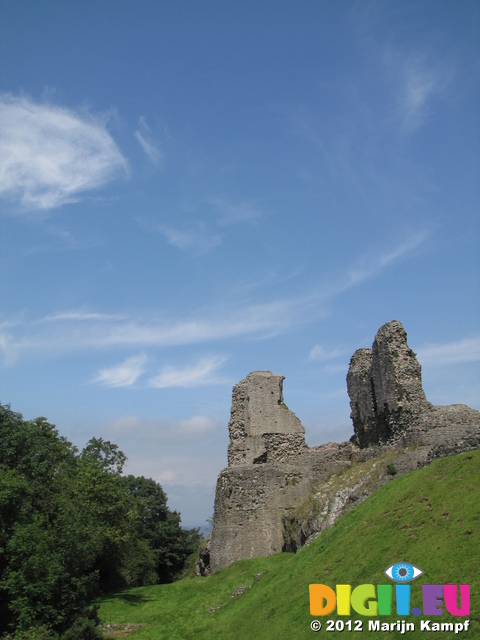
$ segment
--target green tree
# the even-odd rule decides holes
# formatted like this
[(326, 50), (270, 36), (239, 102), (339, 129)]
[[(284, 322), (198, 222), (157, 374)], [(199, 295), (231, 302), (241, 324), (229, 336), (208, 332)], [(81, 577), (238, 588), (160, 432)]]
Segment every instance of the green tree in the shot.
[(119, 449), (118, 445), (114, 444), (109, 441), (105, 441), (101, 438), (93, 438), (90, 440), (82, 451), (80, 455), (81, 460), (87, 461), (92, 463), (98, 468), (118, 476), (122, 473), (123, 467), (127, 459), (126, 455)]
[(147, 542), (149, 547), (153, 552), (154, 567), (156, 575), (156, 582), (170, 582), (175, 579), (183, 568), (187, 557), (197, 549), (200, 538), (198, 529), (186, 530), (181, 527), (181, 517), (177, 512), (169, 510), (167, 506), (167, 497), (160, 485), (151, 479), (129, 475), (121, 479), (128, 493), (132, 497), (135, 506), (136, 524), (138, 535), (141, 539)]
[(0, 612), (0, 631), (27, 631), (32, 627), (42, 627), (66, 634), (72, 626), (83, 627), (83, 635), (78, 637), (86, 640), (95, 637), (96, 608), (92, 605), (98, 579), (95, 568), (96, 550), (82, 516), (82, 502), (78, 493), (77, 450), (43, 418), (25, 422), (21, 415), (0, 404)]
[(57, 633), (62, 640), (92, 640), (98, 637), (95, 599), (99, 592), (120, 587), (171, 581), (183, 568), (186, 558), (198, 546), (198, 530), (185, 531), (181, 526), (180, 515), (167, 509), (167, 498), (160, 485), (149, 479), (121, 475), (126, 458), (116, 445), (101, 438), (92, 438), (80, 453), (43, 418), (27, 421), (8, 407), (0, 405), (0, 633), (15, 633), (16, 640), (52, 637)]
[(91, 536), (95, 543), (97, 554), (95, 562), (98, 573), (100, 587), (105, 591), (126, 584), (122, 573), (122, 559), (134, 541), (136, 534), (134, 522), (135, 514), (132, 500), (126, 491), (120, 476), (126, 457), (116, 445), (102, 439), (92, 438), (78, 457), (78, 476), (79, 488), (78, 493), (83, 502), (82, 514), (88, 523)]

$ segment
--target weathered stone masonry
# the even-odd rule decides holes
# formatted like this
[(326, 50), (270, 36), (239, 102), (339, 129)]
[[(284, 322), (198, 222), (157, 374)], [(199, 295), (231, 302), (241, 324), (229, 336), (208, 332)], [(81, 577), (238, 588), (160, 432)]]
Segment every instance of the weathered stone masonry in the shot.
[(431, 409), (422, 387), (421, 368), (414, 353), (407, 345), (405, 331), (399, 321), (392, 321), (379, 330), (373, 344), (372, 349), (358, 349), (352, 357), (347, 377), (347, 389), (351, 399), (352, 419), (356, 442), (361, 447), (388, 441), (396, 435), (408, 429), (417, 416)]
[[(203, 561), (201, 572), (215, 571), (236, 560), (273, 554), (285, 550), (296, 550), (391, 478), (374, 458), (386, 452), (400, 473), (425, 465), (434, 458), (480, 447), (480, 413), (463, 405), (435, 407), (427, 401), (422, 386), (420, 365), (406, 341), (406, 333), (399, 321), (392, 321), (379, 328), (371, 349), (358, 349), (351, 359), (347, 379), (354, 433), (349, 443), (330, 443), (309, 449), (305, 442), (305, 430), (300, 421), (286, 406), (283, 399), (283, 377), (267, 371), (254, 371), (233, 388), (229, 429), (228, 468), (220, 473), (217, 483), (211, 541), (203, 556), (210, 559), (210, 567)], [(368, 472), (348, 485), (329, 493), (332, 476), (356, 462), (372, 458)], [(311, 515), (299, 523), (296, 511), (306, 501), (312, 504)]]
[(305, 431), (299, 420), (286, 406), (283, 400), (283, 377), (266, 371), (259, 371), (250, 374), (235, 386), (232, 395), (231, 419), (229, 423), (230, 443), (228, 450), (228, 468), (221, 472), (217, 482), (213, 531), (210, 547), (211, 570), (214, 571), (235, 559), (269, 555), (281, 551), (283, 546), (281, 522), (282, 515), (302, 498), (311, 488), (311, 481), (296, 464), (292, 464), (307, 447), (305, 443)]
[(262, 463), (285, 460), (306, 450), (305, 437), (305, 430), (300, 421), (286, 406), (283, 399), (283, 376), (276, 375), (268, 371), (258, 371), (250, 374), (233, 388), (232, 399), (231, 418), (229, 424), (230, 443), (228, 450), (228, 466)]

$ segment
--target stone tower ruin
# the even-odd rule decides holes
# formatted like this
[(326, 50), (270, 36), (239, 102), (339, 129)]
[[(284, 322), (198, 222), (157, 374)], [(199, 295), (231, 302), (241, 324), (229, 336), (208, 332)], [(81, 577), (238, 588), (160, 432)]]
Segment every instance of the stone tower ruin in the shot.
[[(387, 452), (389, 463), (401, 474), (429, 463), (433, 458), (480, 448), (480, 413), (464, 405), (434, 406), (427, 401), (422, 387), (421, 368), (416, 356), (407, 344), (406, 333), (401, 323), (395, 320), (382, 326), (377, 333), (371, 349), (358, 349), (351, 358), (347, 379), (354, 433), (349, 442), (324, 444), (310, 449), (305, 442), (305, 430), (300, 421), (285, 405), (283, 397), (283, 376), (267, 371), (252, 372), (233, 388), (229, 428), (228, 467), (221, 472), (217, 481), (212, 532), (208, 552), (210, 567), (203, 565), (202, 573), (212, 572), (236, 560), (269, 555), (285, 550), (294, 550), (332, 524), (339, 517), (393, 477), (377, 459)], [(324, 490), (333, 476), (364, 460), (373, 460), (375, 482), (366, 475), (355, 480), (356, 484), (340, 487), (333, 496)], [(296, 522), (298, 507), (307, 502), (313, 506), (307, 521), (299, 524), (299, 534), (293, 534), (287, 524)]]
[(399, 321), (393, 321), (379, 328), (371, 349), (358, 349), (352, 356), (347, 376), (347, 387), (352, 411), (351, 415), (356, 442), (361, 448), (374, 444), (387, 442), (397, 435), (408, 430), (419, 415), (431, 410), (432, 406), (427, 400), (422, 386), (421, 367), (414, 352), (408, 347), (405, 330)]
[(229, 424), (230, 443), (228, 449), (228, 466), (261, 463), (284, 460), (305, 450), (305, 430), (300, 421), (285, 405), (283, 397), (283, 384), (284, 376), (274, 374), (269, 371), (257, 371), (250, 374), (233, 388), (232, 397), (231, 418)]

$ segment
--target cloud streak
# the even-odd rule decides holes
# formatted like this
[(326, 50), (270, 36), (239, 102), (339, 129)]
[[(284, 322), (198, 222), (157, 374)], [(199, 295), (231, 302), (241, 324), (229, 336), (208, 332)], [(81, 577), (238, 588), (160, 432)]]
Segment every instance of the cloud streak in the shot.
[(205, 463), (205, 458), (185, 455), (174, 455), (161, 457), (157, 461), (157, 467), (163, 470), (153, 478), (163, 486), (168, 487), (185, 487), (191, 489), (204, 486), (214, 487), (216, 477), (218, 473), (218, 469), (211, 467)]
[(327, 349), (321, 345), (315, 345), (311, 350), (309, 354), (308, 360), (312, 362), (315, 361), (319, 362), (323, 362), (339, 358), (345, 356), (348, 352), (344, 349), (339, 347), (335, 348)]
[(150, 127), (147, 125), (145, 117), (141, 117), (139, 120), (139, 128), (135, 132), (135, 136), (142, 149), (151, 161), (153, 163), (157, 165), (163, 158), (163, 154), (155, 145), (151, 140)]
[[(291, 329), (312, 321), (323, 313), (323, 305), (351, 288), (360, 284), (368, 278), (376, 277), (386, 268), (412, 254), (426, 240), (427, 234), (422, 233), (379, 256), (364, 256), (357, 267), (343, 273), (336, 281), (309, 293), (260, 303), (238, 304), (234, 307), (210, 306), (207, 312), (198, 313), (188, 318), (174, 320), (155, 317), (143, 318), (138, 316), (112, 315), (95, 312), (68, 310), (35, 321), (10, 320), (0, 325), (0, 351), (4, 357), (4, 362), (11, 365), (20, 357), (37, 352), (43, 352), (53, 356), (79, 350), (102, 350), (116, 348), (134, 348), (163, 347), (220, 342), (235, 339), (266, 339), (282, 334)], [(157, 384), (163, 385), (176, 379), (181, 382), (183, 374), (188, 379), (187, 371), (164, 371), (156, 377)], [(115, 380), (115, 368), (103, 370), (105, 380)]]
[(257, 220), (264, 215), (259, 209), (250, 202), (233, 203), (222, 199), (211, 199), (210, 203), (218, 214), (217, 223), (220, 226), (225, 226), (249, 221), (252, 222)]
[(419, 231), (410, 238), (392, 249), (388, 252), (378, 255), (363, 257), (357, 267), (348, 271), (348, 280), (346, 284), (345, 289), (375, 275), (393, 263), (409, 256), (426, 241), (428, 234), (426, 231)]
[(24, 210), (49, 210), (78, 200), (84, 192), (102, 186), (126, 171), (126, 161), (106, 128), (106, 123), (87, 114), (80, 115), (71, 110), (49, 104), (36, 103), (24, 97), (17, 98), (10, 95), (0, 94), (0, 195), (20, 204)]
[(169, 244), (181, 250), (191, 250), (195, 254), (204, 254), (222, 243), (222, 239), (220, 235), (207, 233), (201, 226), (187, 230), (181, 230), (168, 227), (160, 227), (159, 232), (166, 237)]
[(53, 355), (83, 349), (100, 350), (123, 347), (165, 347), (212, 342), (245, 337), (267, 338), (282, 332), (299, 321), (295, 300), (280, 300), (268, 303), (256, 304), (229, 310), (217, 308), (208, 315), (190, 319), (168, 321), (155, 318), (145, 319), (120, 316), (101, 314), (71, 311), (29, 322), (14, 320), (0, 324), (0, 349), (10, 363), (27, 353), (46, 351)]
[(150, 380), (150, 386), (156, 388), (185, 387), (194, 387), (212, 384), (218, 384), (224, 382), (222, 379), (214, 375), (227, 359), (223, 356), (210, 355), (203, 358), (196, 362), (184, 367), (179, 367), (165, 366), (161, 372)]
[(115, 387), (125, 387), (133, 385), (137, 380), (145, 372), (148, 359), (145, 353), (130, 357), (122, 363), (112, 367), (101, 369), (93, 381), (94, 382), (104, 386)]
[(207, 437), (222, 426), (208, 416), (198, 415), (182, 420), (169, 422), (160, 420), (149, 420), (135, 414), (127, 414), (101, 425), (102, 432), (113, 438), (132, 439), (137, 443), (141, 441), (152, 442), (178, 442), (178, 437), (186, 437), (200, 439)]
[(202, 255), (222, 244), (225, 228), (238, 224), (254, 224), (265, 214), (250, 202), (233, 203), (222, 199), (209, 199), (206, 204), (214, 211), (215, 219), (209, 223), (197, 220), (191, 220), (189, 224), (183, 224), (182, 228), (170, 226), (166, 224), (159, 224), (137, 217), (136, 221), (141, 227), (150, 232), (158, 233), (164, 236), (169, 244), (182, 251), (188, 252), (192, 255)]
[(204, 254), (222, 243), (222, 236), (209, 230), (203, 222), (193, 221), (190, 227), (179, 228), (172, 227), (165, 224), (158, 224), (138, 217), (134, 219), (141, 228), (151, 233), (157, 233), (165, 237), (168, 243), (178, 249), (195, 256)]
[(435, 366), (447, 366), (464, 363), (480, 361), (480, 335), (470, 338), (466, 338), (455, 342), (443, 344), (428, 344), (418, 350), (417, 356), (422, 365)]
[(407, 133), (413, 133), (426, 123), (431, 112), (432, 104), (435, 99), (441, 99), (453, 75), (452, 69), (445, 65), (430, 60), (426, 52), (418, 51), (406, 54), (402, 51), (387, 50), (384, 59), (385, 65), (390, 77), (394, 78), (396, 82), (397, 107), (402, 123), (403, 130)]

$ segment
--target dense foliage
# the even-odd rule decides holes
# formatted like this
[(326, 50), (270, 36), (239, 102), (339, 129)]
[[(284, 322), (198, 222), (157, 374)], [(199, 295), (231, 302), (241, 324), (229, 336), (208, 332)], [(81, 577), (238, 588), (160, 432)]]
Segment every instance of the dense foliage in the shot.
[(0, 634), (14, 633), (16, 639), (61, 637), (66, 640), (86, 640), (97, 638), (95, 598), (100, 592), (120, 587), (172, 581), (183, 567), (186, 559), (198, 545), (198, 530), (182, 530), (179, 514), (168, 509), (167, 498), (160, 485), (149, 479), (121, 475), (126, 457), (115, 444), (93, 437), (81, 453), (42, 417), (28, 422), (8, 407), (0, 405)]

